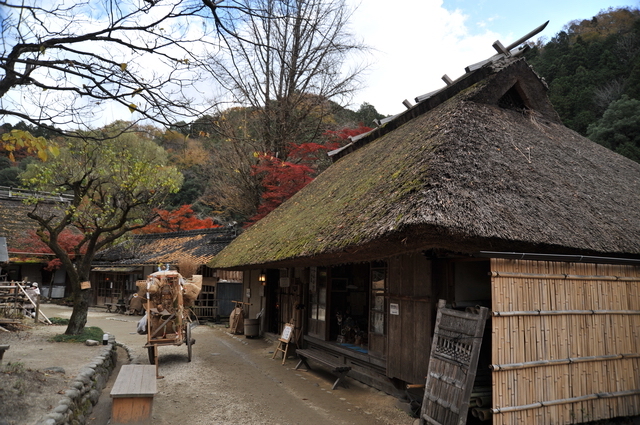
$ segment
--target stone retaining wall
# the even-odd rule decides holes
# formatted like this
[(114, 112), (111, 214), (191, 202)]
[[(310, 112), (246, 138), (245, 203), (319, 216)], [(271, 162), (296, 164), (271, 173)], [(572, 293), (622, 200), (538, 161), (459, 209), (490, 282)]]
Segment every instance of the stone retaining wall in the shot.
[(114, 336), (110, 334), (108, 343), (91, 362), (83, 367), (71, 383), (69, 389), (65, 391), (63, 398), (53, 410), (36, 422), (36, 425), (84, 425), (94, 406), (98, 401), (100, 395), (117, 363), (117, 344)]

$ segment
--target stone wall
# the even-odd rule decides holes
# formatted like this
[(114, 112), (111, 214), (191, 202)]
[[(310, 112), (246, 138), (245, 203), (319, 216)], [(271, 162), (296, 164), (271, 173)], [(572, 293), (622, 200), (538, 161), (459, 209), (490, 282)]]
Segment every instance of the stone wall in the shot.
[(95, 404), (97, 403), (103, 389), (106, 385), (112, 372), (116, 368), (117, 358), (117, 346), (114, 335), (110, 335), (108, 343), (91, 362), (83, 367), (71, 383), (70, 388), (66, 390), (63, 397), (53, 410), (38, 421), (35, 425), (84, 425)]

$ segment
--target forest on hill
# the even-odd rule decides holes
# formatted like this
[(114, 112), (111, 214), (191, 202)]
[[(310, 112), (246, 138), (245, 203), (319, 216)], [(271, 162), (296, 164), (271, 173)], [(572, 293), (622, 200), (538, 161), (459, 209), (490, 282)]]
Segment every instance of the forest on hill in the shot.
[(546, 81), (549, 86), (550, 100), (566, 126), (591, 139), (635, 161), (640, 162), (640, 10), (628, 8), (610, 9), (602, 11), (591, 19), (572, 21), (565, 25), (564, 29), (546, 43), (538, 41), (526, 54), (527, 61)]
[[(167, 152), (169, 160), (183, 175), (184, 179), (181, 189), (168, 197), (165, 204), (157, 212), (157, 220), (140, 231), (146, 233), (202, 228), (235, 221), (244, 224), (256, 221), (281, 203), (309, 182), (330, 163), (327, 152), (348, 142), (348, 137), (368, 131), (374, 126), (373, 120), (384, 118), (371, 104), (364, 103), (355, 111), (340, 106), (333, 102), (315, 100), (311, 109), (315, 116), (308, 119), (300, 119), (296, 130), (298, 143), (289, 143), (279, 152), (266, 150), (259, 140), (262, 127), (261, 113), (254, 108), (230, 108), (216, 115), (204, 116), (190, 123), (180, 122), (165, 130), (152, 126), (138, 125), (128, 130), (140, 141), (152, 141)], [(37, 157), (25, 149), (9, 150), (0, 145), (0, 186), (17, 188), (21, 186), (21, 175), (31, 163), (38, 161)], [(42, 137), (55, 143), (64, 144), (66, 139), (52, 130), (21, 122), (15, 125), (6, 123), (0, 126), (0, 136), (7, 135), (12, 131), (26, 132), (36, 137)], [(126, 127), (126, 123), (116, 122), (95, 131), (104, 134)]]

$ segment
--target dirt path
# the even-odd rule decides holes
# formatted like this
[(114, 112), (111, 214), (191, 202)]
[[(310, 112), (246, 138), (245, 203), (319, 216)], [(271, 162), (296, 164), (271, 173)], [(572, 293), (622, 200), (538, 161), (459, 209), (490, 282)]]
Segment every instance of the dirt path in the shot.
[[(154, 399), (153, 416), (154, 425), (172, 425), (177, 423), (204, 424), (338, 424), (368, 425), (383, 424), (407, 425), (413, 424), (413, 419), (394, 407), (396, 399), (351, 379), (347, 379), (350, 389), (331, 390), (333, 380), (330, 375), (321, 371), (307, 372), (294, 370), (296, 359), (288, 359), (284, 367), (279, 360), (271, 360), (274, 346), (264, 340), (229, 335), (223, 327), (198, 326), (192, 330), (196, 341), (192, 363), (186, 361), (186, 347), (160, 347), (160, 374), (165, 378), (158, 380), (158, 393)], [(135, 334), (135, 324), (138, 318), (91, 311), (87, 325), (100, 327), (105, 331), (115, 335), (117, 341), (126, 345), (132, 350), (133, 363), (148, 364), (146, 349), (142, 348), (146, 337)], [(73, 353), (62, 353), (57, 344), (25, 339), (31, 353), (49, 352), (43, 367), (68, 364), (65, 369), (67, 380), (95, 354), (85, 349), (94, 348), (73, 344)], [(108, 395), (115, 373), (88, 421), (92, 425), (107, 425), (110, 413), (110, 399)], [(44, 308), (48, 316), (65, 317), (71, 309), (56, 307)], [(18, 353), (20, 343), (15, 342), (5, 356), (4, 364)], [(126, 353), (120, 348), (119, 359), (126, 360)], [(36, 356), (27, 360), (22, 356), (20, 361), (32, 362)], [(39, 393), (38, 400), (44, 400), (45, 394)], [(21, 425), (33, 422), (14, 422)], [(52, 390), (47, 387), (40, 392)]]

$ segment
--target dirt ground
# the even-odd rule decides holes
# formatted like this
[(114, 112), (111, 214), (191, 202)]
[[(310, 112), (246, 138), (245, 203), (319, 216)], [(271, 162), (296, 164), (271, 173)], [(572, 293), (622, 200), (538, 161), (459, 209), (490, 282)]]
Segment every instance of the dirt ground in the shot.
[[(415, 420), (397, 408), (395, 398), (347, 377), (348, 388), (331, 389), (333, 378), (319, 367), (310, 372), (294, 370), (297, 360), (289, 357), (283, 366), (280, 359), (272, 360), (274, 344), (263, 339), (248, 339), (241, 335), (230, 335), (223, 326), (198, 326), (193, 329), (194, 344), (192, 362), (187, 362), (186, 346), (159, 347), (160, 361), (158, 387), (153, 406), (153, 425), (172, 425), (177, 423), (204, 424), (248, 424), (283, 425), (290, 424), (409, 425)], [(46, 340), (52, 335), (64, 332), (64, 326), (40, 326), (9, 334), (0, 332), (0, 344), (10, 344), (2, 363), (4, 369), (10, 364), (30, 372), (21, 378), (3, 373), (0, 377), (0, 425), (30, 425), (56, 406), (75, 374), (97, 354), (101, 347), (88, 347), (81, 344), (53, 343)], [(129, 347), (132, 355), (131, 363), (148, 364), (147, 353), (143, 346), (147, 337), (136, 334), (135, 327), (138, 317), (119, 315), (91, 309), (87, 326), (97, 326), (116, 336), (116, 341)], [(92, 425), (109, 424), (111, 405), (109, 393), (117, 374), (116, 370), (87, 422)], [(71, 308), (48, 305), (42, 308), (48, 317), (70, 317)], [(119, 364), (129, 363), (126, 351), (119, 347)], [(44, 370), (52, 367), (62, 367), (65, 373)], [(13, 395), (11, 399), (5, 398), (8, 391)]]

